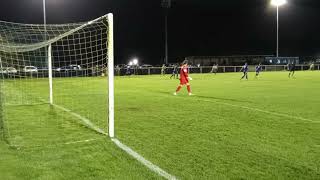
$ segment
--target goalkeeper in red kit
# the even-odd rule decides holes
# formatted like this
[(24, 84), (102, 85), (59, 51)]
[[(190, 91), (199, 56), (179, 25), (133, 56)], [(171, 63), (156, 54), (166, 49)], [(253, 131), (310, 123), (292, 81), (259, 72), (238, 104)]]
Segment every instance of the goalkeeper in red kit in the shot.
[(181, 89), (185, 84), (187, 86), (188, 94), (191, 95), (192, 95), (191, 90), (190, 83), (189, 85), (189, 80), (192, 80), (192, 78), (188, 76), (188, 62), (186, 59), (185, 62), (184, 60), (180, 69), (180, 84), (177, 88), (175, 93), (174, 94), (174, 95), (178, 95), (177, 94)]

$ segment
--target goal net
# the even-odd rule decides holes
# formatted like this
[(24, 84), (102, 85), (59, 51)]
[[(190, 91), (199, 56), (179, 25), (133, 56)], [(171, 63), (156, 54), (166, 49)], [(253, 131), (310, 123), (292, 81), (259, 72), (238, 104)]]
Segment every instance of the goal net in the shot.
[(45, 25), (23, 24), (0, 21), (0, 105), (0, 125), (2, 136), (10, 145), (22, 147), (74, 142), (102, 137), (98, 134), (109, 134), (113, 138), (113, 29), (113, 18), (112, 13), (88, 22), (80, 23)]

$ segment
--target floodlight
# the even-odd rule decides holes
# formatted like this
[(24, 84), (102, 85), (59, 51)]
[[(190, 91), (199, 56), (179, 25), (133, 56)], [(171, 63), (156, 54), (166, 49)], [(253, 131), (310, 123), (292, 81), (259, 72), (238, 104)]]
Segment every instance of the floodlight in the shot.
[(134, 65), (137, 65), (138, 63), (138, 59), (133, 59), (133, 61), (132, 61)]
[(287, 3), (287, 1), (285, 0), (271, 0), (271, 5), (279, 7)]

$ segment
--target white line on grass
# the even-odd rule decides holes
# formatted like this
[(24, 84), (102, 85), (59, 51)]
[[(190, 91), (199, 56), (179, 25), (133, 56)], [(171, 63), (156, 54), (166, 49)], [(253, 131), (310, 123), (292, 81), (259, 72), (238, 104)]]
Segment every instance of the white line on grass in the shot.
[(88, 139), (86, 140), (73, 141), (64, 143), (61, 144), (68, 145), (82, 143), (90, 142), (98, 140), (99, 139)]
[[(131, 149), (131, 148), (127, 146), (122, 143), (117, 139), (112, 138), (111, 140), (121, 149), (148, 168), (150, 170), (165, 178), (171, 180), (173, 180), (178, 179), (175, 176), (171, 175), (156, 165), (151, 162), (147, 160), (142, 156), (136, 152)], [(68, 109), (58, 105), (54, 104), (53, 105), (53, 106), (68, 113), (69, 113), (79, 119), (88, 127), (100, 133), (101, 134), (108, 136), (108, 134), (101, 129), (97, 127), (88, 119)], [(71, 142), (68, 144), (77, 143), (75, 142)]]
[(151, 162), (147, 160), (143, 157), (134, 151), (129, 147), (123, 144), (117, 139), (112, 138), (112, 140), (116, 145), (127, 153), (131, 156), (133, 157), (141, 163), (147, 167), (154, 172), (163, 177), (170, 180), (175, 180), (176, 178), (175, 176), (171, 175), (165, 171), (163, 170), (159, 167), (155, 165)]
[(54, 104), (53, 105), (53, 106), (68, 113), (69, 113), (75, 117), (81, 120), (87, 127), (91, 128), (97, 132), (104, 135), (109, 135), (101, 129), (97, 127), (88, 119), (74, 112), (73, 112), (70, 110), (61, 106)]
[[(213, 103), (225, 105), (245, 109), (256, 111), (268, 114), (281, 116), (284, 117), (295, 119), (308, 122), (315, 123), (320, 123), (320, 121), (317, 121), (301, 117), (297, 116), (293, 116), (288, 114), (275, 112), (268, 111), (256, 108), (254, 108), (246, 106), (238, 105), (222, 102), (217, 101), (213, 101), (197, 98), (199, 99), (191, 99), (193, 100), (197, 100), (207, 102), (211, 102)], [(198, 97), (196, 96), (195, 96), (193, 97)], [(167, 95), (166, 97), (168, 97)]]
[(196, 99), (198, 100), (207, 102), (211, 102), (215, 103), (229, 106), (236, 107), (240, 108), (245, 109), (251, 110), (268, 114), (280, 116), (290, 118), (299, 120), (304, 121), (315, 123), (320, 123), (320, 121), (316, 121), (297, 116), (292, 116), (287, 114), (275, 112), (268, 111), (256, 108), (254, 108), (246, 106), (238, 105), (227, 103), (217, 101), (213, 101), (201, 99)]

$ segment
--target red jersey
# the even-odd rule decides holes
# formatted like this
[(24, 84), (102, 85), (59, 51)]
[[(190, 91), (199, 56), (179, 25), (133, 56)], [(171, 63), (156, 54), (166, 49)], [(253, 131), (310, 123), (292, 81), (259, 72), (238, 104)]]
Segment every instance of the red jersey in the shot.
[(180, 84), (183, 85), (189, 83), (188, 76), (188, 67), (186, 66), (182, 66), (180, 70)]

